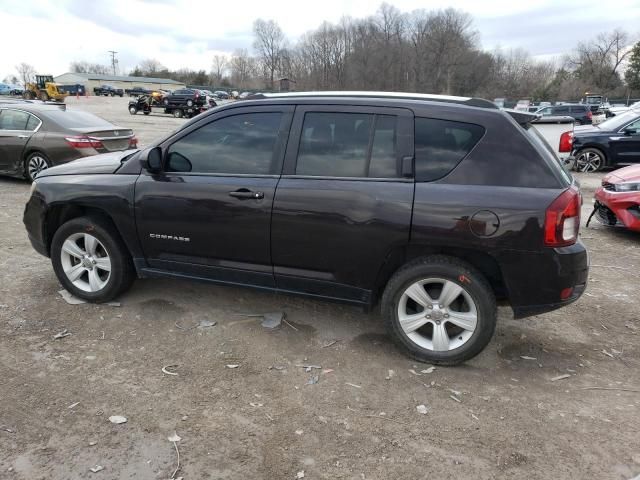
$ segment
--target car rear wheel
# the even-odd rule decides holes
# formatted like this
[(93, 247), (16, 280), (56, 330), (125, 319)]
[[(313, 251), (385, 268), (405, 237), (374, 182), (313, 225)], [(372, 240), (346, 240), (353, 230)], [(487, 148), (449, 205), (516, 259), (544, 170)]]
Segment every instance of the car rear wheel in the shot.
[(586, 148), (577, 153), (576, 158), (576, 163), (575, 167), (577, 171), (584, 172), (598, 172), (605, 164), (605, 157), (602, 151), (595, 148)]
[(173, 111), (173, 115), (175, 118), (179, 118), (183, 117), (183, 113), (181, 109), (177, 109)]
[(71, 220), (62, 225), (54, 235), (51, 247), (51, 258), (54, 270), (62, 285), (75, 296), (93, 302), (108, 302), (129, 288), (135, 277), (135, 271), (129, 254), (119, 235), (109, 223), (100, 218), (80, 217)]
[(186, 102), (187, 106), (192, 107), (193, 105), (193, 100), (189, 99)]
[(422, 362), (446, 365), (455, 365), (476, 356), (491, 340), (495, 328), (497, 312), (494, 294), (484, 277), (470, 265), (450, 257), (432, 256), (419, 259), (408, 264), (393, 275), (386, 287), (382, 298), (381, 305), (385, 326), (396, 344), (411, 357)]
[(136, 115), (138, 110), (137, 109), (135, 106), (130, 106), (129, 109), (129, 113), (132, 115)]
[(34, 152), (27, 157), (25, 161), (25, 175), (28, 180), (32, 182), (36, 178), (37, 174), (51, 166), (49, 159), (43, 153), (39, 152)]

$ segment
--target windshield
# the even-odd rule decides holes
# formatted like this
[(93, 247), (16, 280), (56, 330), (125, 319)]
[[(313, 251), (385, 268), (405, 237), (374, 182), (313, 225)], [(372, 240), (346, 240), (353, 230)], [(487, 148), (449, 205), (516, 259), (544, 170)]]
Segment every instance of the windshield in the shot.
[(619, 129), (628, 123), (640, 118), (640, 112), (636, 111), (628, 111), (621, 114), (615, 116), (601, 123), (596, 127), (610, 131), (615, 131)]
[(600, 96), (596, 97), (587, 97), (586, 99), (586, 103), (592, 105), (592, 104), (596, 104), (596, 105), (601, 103), (602, 97), (598, 97)]
[(99, 117), (90, 113), (77, 111), (69, 111), (54, 110), (50, 111), (47, 111), (46, 116), (52, 121), (65, 128), (98, 127), (114, 128), (114, 125)]

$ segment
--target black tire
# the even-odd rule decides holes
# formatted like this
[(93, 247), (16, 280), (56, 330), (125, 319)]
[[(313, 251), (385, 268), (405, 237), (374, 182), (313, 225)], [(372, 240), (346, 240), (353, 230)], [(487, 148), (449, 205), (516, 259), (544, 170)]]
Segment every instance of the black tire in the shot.
[(26, 158), (24, 164), (24, 176), (28, 181), (32, 182), (39, 172), (52, 166), (51, 162), (46, 155), (41, 152), (37, 151), (29, 154)]
[(152, 112), (148, 111), (144, 111), (144, 113), (143, 111), (144, 115), (148, 115)]
[(113, 96), (114, 98), (115, 94), (114, 92), (110, 92), (110, 94), (109, 94), (112, 98)]
[(194, 106), (193, 105), (193, 100), (189, 99), (186, 101), (186, 105), (190, 107)]
[[(409, 263), (396, 272), (388, 282), (381, 300), (381, 309), (385, 327), (398, 347), (417, 361), (441, 365), (455, 365), (470, 359), (482, 351), (490, 341), (495, 330), (497, 311), (495, 297), (492, 289), (483, 275), (470, 265), (452, 257), (435, 255), (417, 259)], [(402, 328), (398, 316), (398, 309), (402, 297), (406, 289), (416, 282), (425, 279), (442, 279), (452, 282), (463, 289), (475, 303), (477, 315), (477, 321), (474, 331), (463, 344), (456, 348), (446, 351), (437, 351), (422, 347), (409, 338)], [(447, 320), (442, 320), (443, 328)], [(453, 340), (459, 334), (455, 333)]]
[[(89, 216), (72, 219), (62, 225), (54, 234), (51, 247), (51, 259), (54, 270), (61, 284), (74, 295), (90, 302), (102, 303), (110, 301), (128, 289), (136, 278), (135, 270), (129, 253), (124, 243), (115, 228), (106, 220), (98, 216)], [(111, 272), (104, 287), (94, 292), (85, 291), (75, 286), (67, 276), (64, 271), (61, 258), (62, 247), (64, 243), (71, 235), (88, 233), (97, 239), (103, 246), (108, 255), (111, 262)]]
[(40, 92), (39, 99), (44, 102), (49, 101), (49, 95), (45, 92)]
[(607, 165), (607, 161), (605, 153), (597, 148), (589, 147), (581, 150), (576, 153), (575, 170), (582, 172), (597, 172)]
[(183, 111), (180, 109), (175, 109), (173, 112), (173, 116), (176, 118), (182, 118), (183, 116)]
[(134, 106), (130, 106), (129, 109), (129, 113), (132, 115), (136, 115), (138, 111), (138, 109)]

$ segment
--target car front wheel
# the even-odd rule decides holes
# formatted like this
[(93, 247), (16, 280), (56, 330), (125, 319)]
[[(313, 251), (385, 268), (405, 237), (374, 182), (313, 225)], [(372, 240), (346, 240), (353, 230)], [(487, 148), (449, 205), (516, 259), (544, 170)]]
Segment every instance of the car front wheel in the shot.
[(453, 365), (466, 361), (481, 352), (491, 339), (495, 328), (497, 313), (494, 293), (484, 277), (470, 265), (450, 257), (432, 256), (415, 260), (396, 272), (389, 281), (382, 297), (381, 306), (385, 325), (395, 343), (412, 358), (422, 362), (445, 365)]
[(54, 235), (51, 247), (51, 259), (55, 273), (62, 285), (75, 296), (91, 302), (108, 302), (129, 288), (135, 277), (135, 272), (129, 253), (114, 227), (101, 218), (81, 217), (70, 220), (62, 225)]

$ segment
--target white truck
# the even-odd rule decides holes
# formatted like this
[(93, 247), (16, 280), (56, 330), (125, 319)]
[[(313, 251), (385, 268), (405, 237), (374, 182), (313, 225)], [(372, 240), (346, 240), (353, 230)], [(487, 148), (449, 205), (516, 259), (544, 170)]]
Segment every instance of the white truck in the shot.
[(562, 164), (568, 167), (572, 167), (574, 159), (570, 156), (573, 144), (574, 126), (575, 121), (573, 117), (565, 116), (542, 116), (531, 123), (536, 130), (546, 141), (558, 158)]

